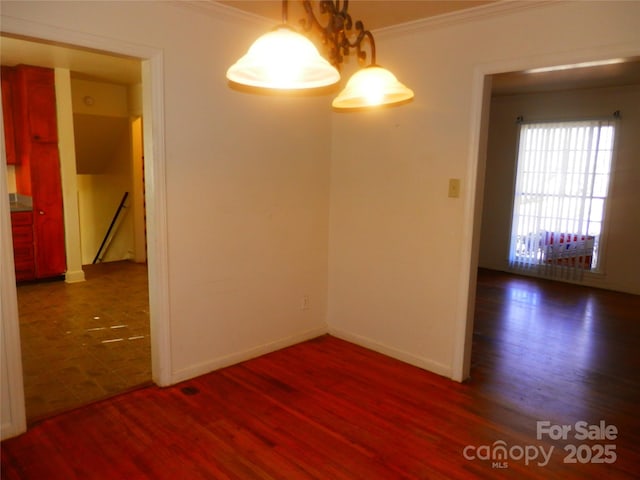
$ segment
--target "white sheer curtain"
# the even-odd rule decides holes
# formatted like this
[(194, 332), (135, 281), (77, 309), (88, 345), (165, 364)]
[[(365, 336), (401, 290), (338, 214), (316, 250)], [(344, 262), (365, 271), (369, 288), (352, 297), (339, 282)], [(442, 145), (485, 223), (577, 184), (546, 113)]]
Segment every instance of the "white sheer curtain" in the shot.
[(509, 261), (512, 268), (522, 270), (534, 270), (539, 274), (553, 276), (565, 276), (580, 278), (584, 270), (595, 270), (598, 266), (598, 248), (604, 217), (614, 146), (615, 119), (550, 123), (521, 123), (514, 200)]

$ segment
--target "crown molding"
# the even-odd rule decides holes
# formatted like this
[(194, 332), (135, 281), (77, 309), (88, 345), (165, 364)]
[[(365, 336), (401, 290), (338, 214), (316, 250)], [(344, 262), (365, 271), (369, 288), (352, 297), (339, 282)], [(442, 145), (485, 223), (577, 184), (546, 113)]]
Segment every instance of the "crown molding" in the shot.
[[(378, 35), (394, 35), (413, 32), (419, 30), (438, 28), (474, 21), (483, 18), (510, 14), (514, 12), (558, 3), (553, 0), (498, 0), (492, 3), (439, 15), (372, 30)], [(177, 7), (193, 11), (219, 19), (223, 16), (230, 20), (245, 23), (251, 23), (269, 28), (273, 26), (274, 20), (227, 5), (213, 0), (169, 0), (171, 4)]]
[(452, 26), (466, 23), (489, 17), (497, 17), (510, 14), (521, 11), (550, 5), (556, 2), (552, 0), (501, 0), (488, 4), (417, 20), (374, 30), (375, 34), (380, 36), (391, 35), (399, 35), (421, 31)]
[(177, 7), (207, 15), (218, 19), (222, 18), (247, 24), (251, 23), (269, 28), (273, 26), (274, 21), (265, 17), (232, 7), (228, 5), (222, 4), (214, 0), (170, 0), (171, 4)]

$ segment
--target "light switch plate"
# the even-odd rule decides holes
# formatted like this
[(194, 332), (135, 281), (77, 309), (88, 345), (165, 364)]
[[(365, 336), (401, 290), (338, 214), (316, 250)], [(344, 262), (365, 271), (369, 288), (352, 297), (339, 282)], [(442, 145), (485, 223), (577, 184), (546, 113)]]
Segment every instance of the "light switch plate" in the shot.
[(460, 179), (455, 178), (451, 178), (450, 180), (449, 178), (448, 197), (451, 198), (458, 198), (460, 195)]

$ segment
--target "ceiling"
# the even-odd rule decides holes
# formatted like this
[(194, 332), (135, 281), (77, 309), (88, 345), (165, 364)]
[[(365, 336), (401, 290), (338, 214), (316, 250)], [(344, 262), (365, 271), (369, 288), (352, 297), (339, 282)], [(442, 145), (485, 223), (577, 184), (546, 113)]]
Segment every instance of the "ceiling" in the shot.
[[(58, 67), (70, 69), (73, 77), (91, 79), (126, 85), (141, 83), (140, 61), (97, 52), (0, 36), (0, 60), (3, 65), (14, 65), (22, 63), (47, 67)], [(508, 95), (528, 92), (600, 87), (618, 85), (640, 84), (640, 57), (624, 59), (624, 63), (597, 67), (583, 68), (544, 73), (512, 72), (493, 76), (493, 95)], [(354, 20), (362, 19), (366, 27), (372, 30), (471, 8), (480, 8), (494, 0), (350, 0), (349, 12)], [(224, 0), (217, 3), (271, 19), (275, 22), (281, 21), (281, 2), (277, 0)], [(289, 4), (289, 21), (295, 23), (304, 16), (301, 2), (292, 0)]]

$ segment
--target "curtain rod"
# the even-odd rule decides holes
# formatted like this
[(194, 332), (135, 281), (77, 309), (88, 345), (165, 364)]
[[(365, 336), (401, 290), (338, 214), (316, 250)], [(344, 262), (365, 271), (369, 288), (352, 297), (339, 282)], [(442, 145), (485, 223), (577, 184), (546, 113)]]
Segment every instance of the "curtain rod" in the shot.
[[(515, 124), (532, 123), (556, 123), (576, 121), (576, 122), (580, 121), (599, 120), (606, 119), (610, 117), (593, 117), (577, 118), (565, 119), (543, 120), (535, 120), (530, 122), (526, 122), (524, 115), (520, 115), (516, 117)], [(621, 110), (616, 110), (610, 115), (615, 119), (622, 119)]]

